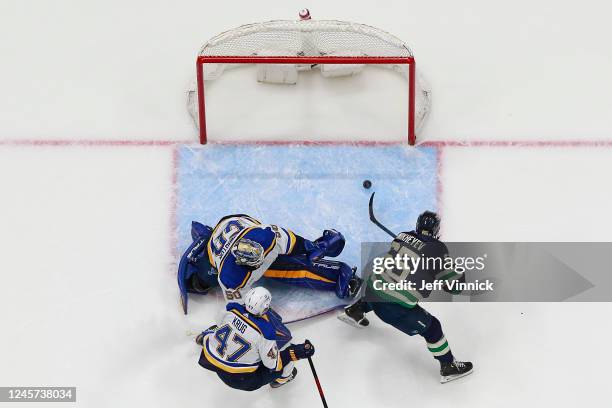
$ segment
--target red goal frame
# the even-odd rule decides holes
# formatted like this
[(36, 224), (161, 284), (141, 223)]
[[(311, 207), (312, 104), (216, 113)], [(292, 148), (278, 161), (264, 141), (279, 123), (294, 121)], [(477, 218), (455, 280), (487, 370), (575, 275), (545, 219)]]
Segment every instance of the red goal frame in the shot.
[(200, 143), (206, 145), (208, 138), (206, 127), (206, 120), (204, 88), (204, 65), (208, 63), (233, 64), (364, 64), (368, 65), (401, 64), (408, 65), (408, 133), (407, 137), (409, 145), (414, 145), (416, 141), (415, 128), (415, 108), (416, 67), (415, 58), (411, 56), (401, 57), (342, 56), (224, 56), (199, 56), (196, 61), (197, 77), (198, 112), (199, 121)]

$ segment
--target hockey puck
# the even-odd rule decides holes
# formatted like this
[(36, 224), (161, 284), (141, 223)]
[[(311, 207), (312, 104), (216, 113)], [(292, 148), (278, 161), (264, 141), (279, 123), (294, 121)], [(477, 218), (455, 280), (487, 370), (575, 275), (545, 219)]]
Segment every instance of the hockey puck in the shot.
[(372, 185), (372, 182), (369, 180), (364, 180), (362, 184), (365, 189), (370, 189)]

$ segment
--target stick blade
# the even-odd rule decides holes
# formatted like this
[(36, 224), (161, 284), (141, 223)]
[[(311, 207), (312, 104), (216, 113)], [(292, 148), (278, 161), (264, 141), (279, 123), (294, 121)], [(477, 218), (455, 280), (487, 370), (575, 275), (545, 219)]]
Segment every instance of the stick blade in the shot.
[(369, 212), (369, 217), (372, 222), (376, 221), (373, 211), (373, 201), (375, 193), (376, 192), (373, 192), (370, 197), (368, 206)]

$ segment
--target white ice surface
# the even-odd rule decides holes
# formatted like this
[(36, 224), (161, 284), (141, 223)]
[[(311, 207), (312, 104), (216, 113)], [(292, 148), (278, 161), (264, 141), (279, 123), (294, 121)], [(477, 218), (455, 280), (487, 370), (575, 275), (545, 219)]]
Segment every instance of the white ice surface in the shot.
[[(79, 406), (94, 407), (146, 405), (191, 407), (232, 402), (232, 406), (267, 407), (309, 407), (319, 403), (307, 366), (300, 363), (300, 375), (292, 385), (276, 391), (266, 389), (250, 394), (231, 391), (196, 364), (198, 349), (184, 332), (210, 323), (197, 316), (183, 317), (178, 305), (170, 248), (172, 147), (0, 147), (0, 182), (3, 187), (0, 240), (3, 250), (0, 292), (2, 330), (0, 384), (77, 385)], [(403, 406), (406, 400), (423, 407), (512, 407), (526, 403), (544, 406), (574, 406), (580, 402), (599, 407), (604, 399), (608, 358), (591, 347), (592, 342), (611, 335), (606, 321), (612, 308), (609, 303), (477, 304), (428, 304), (428, 308), (441, 319), (456, 356), (473, 360), (478, 371), (469, 378), (442, 386), (437, 383), (436, 365), (419, 338), (410, 339), (373, 318), (372, 329), (357, 331), (338, 322), (332, 315), (291, 326), (296, 339), (310, 338), (317, 347), (316, 363), (331, 406)], [(587, 209), (610, 202), (612, 191), (596, 182), (581, 182), (610, 171), (609, 149), (540, 149), (536, 150), (445, 148), (443, 211), (448, 239), (520, 239), (527, 233), (531, 240), (604, 238), (612, 216), (600, 209), (596, 224), (573, 225), (583, 220), (576, 208)], [(217, 311), (209, 304), (211, 320)], [(533, 206), (522, 201), (527, 194)]]
[[(293, 17), (297, 8), (309, 6), (315, 17), (355, 20), (381, 27), (408, 41), (434, 92), (432, 115), (422, 134), (428, 139), (612, 139), (608, 115), (612, 104), (610, 4), (594, 0), (571, 4), (548, 0), (505, 3), (470, 0), (461, 2), (350, 1), (263, 4), (238, 0), (229, 5), (198, 1), (171, 3), (144, 1), (7, 1), (0, 2), (0, 141), (33, 139), (197, 140), (184, 104), (184, 91), (193, 74), (196, 50), (211, 35), (246, 22)], [(0, 152), (0, 335), (0, 385), (77, 385), (79, 407), (191, 407), (220, 404), (241, 407), (313, 407), (320, 403), (306, 365), (300, 364), (299, 378), (284, 389), (249, 394), (233, 392), (196, 364), (197, 350), (183, 330), (209, 323), (185, 319), (180, 313), (174, 283), (170, 237), (172, 147), (1, 147)], [(434, 304), (429, 307), (441, 320), (456, 355), (475, 361), (477, 371), (470, 377), (442, 386), (437, 383), (436, 365), (419, 339), (409, 339), (373, 318), (372, 330), (357, 332), (327, 316), (292, 326), (296, 339), (309, 338), (318, 346), (315, 360), (330, 406), (430, 407), (605, 406), (609, 400), (606, 390), (610, 358), (604, 347), (610, 333), (610, 303), (557, 303), (553, 304)], [(610, 240), (612, 194), (608, 178), (612, 172), (611, 149), (539, 149), (445, 148), (443, 158), (444, 237), (455, 240)]]
[(612, 196), (612, 185), (607, 180), (611, 172), (612, 148), (528, 148), (524, 147), (510, 148), (470, 148), (444, 149), (442, 173), (443, 181), (442, 211), (444, 218), (444, 235), (447, 240), (482, 241), (539, 241), (546, 242), (565, 241), (570, 242), (611, 241), (612, 217), (609, 210)]

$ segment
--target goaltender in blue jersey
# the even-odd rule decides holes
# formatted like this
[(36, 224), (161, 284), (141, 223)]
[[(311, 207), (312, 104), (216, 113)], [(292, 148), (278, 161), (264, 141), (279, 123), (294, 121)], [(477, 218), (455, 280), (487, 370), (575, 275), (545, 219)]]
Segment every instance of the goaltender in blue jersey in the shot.
[(260, 279), (264, 273), (280, 255), (290, 254), (296, 246), (298, 238), (292, 231), (273, 225), (266, 225), (247, 215), (238, 215), (221, 218), (213, 230), (207, 246), (208, 259), (217, 271), (219, 283), (227, 301), (236, 301), (241, 302), (244, 295), (256, 281)]
[(185, 314), (187, 309), (187, 293), (204, 294), (212, 288), (220, 286), (227, 302), (241, 303), (246, 292), (263, 276), (285, 283), (321, 290), (334, 291), (339, 298), (353, 297), (358, 291), (362, 280), (356, 276), (356, 268), (352, 268), (343, 262), (325, 259), (338, 256), (344, 248), (345, 240), (342, 234), (332, 229), (325, 230), (322, 236), (313, 241), (303, 238), (289, 229), (270, 224), (264, 224), (247, 214), (226, 215), (212, 228), (192, 221), (192, 237), (194, 241), (187, 249), (180, 260), (178, 278)]

